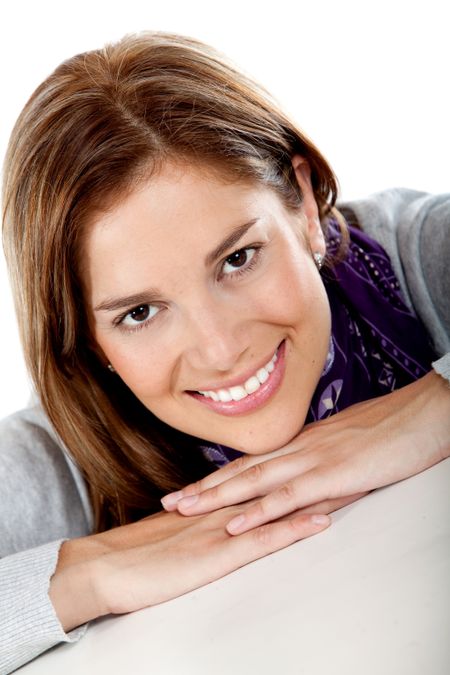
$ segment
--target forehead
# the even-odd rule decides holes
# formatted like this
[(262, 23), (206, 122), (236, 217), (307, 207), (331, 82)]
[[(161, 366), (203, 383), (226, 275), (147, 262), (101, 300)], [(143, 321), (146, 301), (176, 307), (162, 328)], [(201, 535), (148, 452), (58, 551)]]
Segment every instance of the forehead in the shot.
[(272, 190), (258, 184), (245, 181), (231, 181), (206, 168), (189, 165), (168, 164), (160, 172), (141, 184), (106, 213), (96, 217), (86, 229), (83, 249), (84, 265), (83, 281), (95, 294), (120, 290), (144, 283), (144, 276), (151, 276), (153, 285), (169, 274), (171, 279), (184, 274), (187, 268), (199, 255), (203, 257), (223, 239), (234, 228), (254, 219), (278, 218), (284, 210), (281, 201)]
[(166, 163), (163, 168), (148, 179), (142, 178), (135, 188), (129, 191), (123, 198), (114, 202), (108, 210), (92, 219), (90, 231), (108, 228), (111, 233), (114, 228), (121, 229), (126, 228), (130, 229), (144, 217), (148, 226), (155, 226), (155, 234), (159, 223), (166, 227), (178, 225), (179, 235), (183, 230), (189, 231), (188, 225), (192, 219), (200, 226), (205, 216), (219, 220), (222, 213), (224, 222), (243, 208), (248, 208), (255, 199), (270, 191), (263, 186), (249, 180), (233, 180), (226, 174), (222, 173), (216, 168), (210, 168), (204, 164)]
[(247, 181), (232, 181), (203, 166), (168, 164), (157, 174), (142, 182), (122, 199), (114, 204), (106, 213), (97, 214), (85, 229), (85, 252), (92, 256), (98, 251), (105, 253), (107, 249), (121, 243), (131, 242), (136, 245), (150, 246), (157, 251), (159, 246), (182, 240), (190, 241), (193, 236), (211, 232), (212, 236), (223, 229), (235, 227), (246, 215), (265, 210), (279, 210), (282, 204), (273, 191), (261, 185)]

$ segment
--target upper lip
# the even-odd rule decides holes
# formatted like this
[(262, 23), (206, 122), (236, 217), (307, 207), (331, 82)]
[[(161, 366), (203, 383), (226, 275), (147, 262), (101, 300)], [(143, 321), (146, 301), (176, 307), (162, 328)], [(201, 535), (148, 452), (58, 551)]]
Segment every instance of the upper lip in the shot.
[(260, 365), (254, 366), (243, 373), (227, 380), (225, 380), (219, 383), (210, 384), (193, 389), (187, 390), (188, 391), (205, 391), (225, 389), (235, 386), (243, 385), (248, 379), (256, 374), (256, 372), (267, 364), (278, 350), (281, 344), (281, 342), (265, 359), (260, 361)]

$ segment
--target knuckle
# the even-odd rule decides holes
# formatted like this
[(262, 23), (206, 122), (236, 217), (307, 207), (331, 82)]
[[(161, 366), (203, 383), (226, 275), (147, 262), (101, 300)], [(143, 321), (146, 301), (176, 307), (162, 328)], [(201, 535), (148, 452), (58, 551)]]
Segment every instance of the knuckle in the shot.
[(234, 475), (241, 473), (247, 468), (248, 458), (244, 455), (239, 457), (229, 464), (228, 467), (231, 474)]
[(287, 482), (280, 487), (277, 491), (277, 496), (286, 502), (290, 503), (294, 501), (296, 497), (296, 492), (294, 484), (291, 482)]
[(270, 545), (272, 541), (272, 537), (271, 528), (267, 525), (261, 525), (253, 530), (253, 535), (258, 545), (266, 546)]
[(265, 499), (261, 499), (255, 503), (247, 510), (246, 514), (248, 521), (256, 525), (266, 523), (273, 518), (270, 517), (270, 506), (267, 504)]
[(203, 499), (207, 499), (211, 501), (213, 501), (217, 500), (220, 496), (220, 489), (219, 491), (220, 486), (213, 486), (207, 490), (202, 496)]
[(183, 496), (189, 496), (196, 495), (200, 493), (201, 493), (204, 488), (203, 484), (203, 480), (199, 480), (195, 482), (186, 487), (183, 491)]
[(264, 471), (263, 463), (257, 463), (248, 468), (245, 472), (245, 476), (250, 482), (255, 483), (260, 481), (263, 477)]
[(269, 516), (270, 510), (270, 504), (268, 504), (266, 499), (261, 499), (252, 509), (253, 513), (257, 520), (262, 521), (266, 520)]

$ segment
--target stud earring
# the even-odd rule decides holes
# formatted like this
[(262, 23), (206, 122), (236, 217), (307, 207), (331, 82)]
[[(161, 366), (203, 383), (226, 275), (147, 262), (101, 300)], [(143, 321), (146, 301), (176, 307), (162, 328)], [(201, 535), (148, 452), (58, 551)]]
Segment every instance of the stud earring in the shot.
[(320, 270), (323, 265), (324, 257), (321, 253), (317, 252), (316, 251), (313, 255), (314, 261), (316, 265), (318, 270), (320, 271)]
[(109, 362), (108, 366), (107, 366), (110, 372), (114, 373), (116, 372), (113, 366)]

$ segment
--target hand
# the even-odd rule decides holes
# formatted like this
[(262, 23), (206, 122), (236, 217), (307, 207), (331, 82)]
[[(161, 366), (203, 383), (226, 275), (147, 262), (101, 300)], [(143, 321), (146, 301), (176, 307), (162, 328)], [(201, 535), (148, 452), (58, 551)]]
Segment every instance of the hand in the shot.
[(203, 513), (258, 497), (264, 497), (252, 505), (241, 509), (241, 513), (229, 521), (226, 528), (230, 534), (242, 533), (295, 511), (329, 512), (346, 504), (374, 489), (416, 474), (450, 455), (450, 390), (446, 381), (433, 371), (420, 380), (388, 395), (355, 405), (323, 421), (309, 425), (284, 448), (262, 456), (244, 456), (198, 482), (163, 498), (164, 507), (188, 515)]
[(94, 618), (110, 613), (124, 613), (166, 601), (215, 580), (248, 563), (322, 530), (330, 524), (328, 516), (313, 516), (305, 514), (295, 514), (278, 522), (263, 526), (239, 537), (231, 537), (225, 529), (225, 524), (241, 509), (234, 506), (218, 510), (211, 514), (187, 518), (177, 513), (160, 513), (133, 524), (120, 527), (103, 533), (65, 542), (62, 547), (56, 572), (51, 581), (50, 597), (60, 621), (66, 631)]

